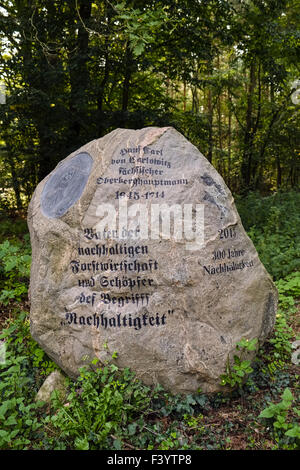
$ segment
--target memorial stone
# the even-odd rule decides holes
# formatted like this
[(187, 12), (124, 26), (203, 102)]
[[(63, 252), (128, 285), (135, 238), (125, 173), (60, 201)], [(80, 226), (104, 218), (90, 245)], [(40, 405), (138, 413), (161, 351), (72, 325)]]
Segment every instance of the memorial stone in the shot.
[[(228, 359), (232, 361), (236, 345), (242, 339), (258, 338), (261, 345), (274, 326), (277, 302), (277, 292), (241, 222), (232, 195), (219, 174), (195, 146), (174, 129), (150, 127), (138, 130), (117, 129), (104, 137), (90, 142), (67, 157), (37, 186), (29, 207), (28, 219), (32, 248), (32, 261), (30, 287), (32, 336), (55, 362), (71, 377), (77, 377), (80, 368), (97, 357), (101, 363), (112, 360), (121, 368), (130, 367), (143, 382), (150, 385), (159, 383), (174, 393), (191, 393), (201, 388), (206, 393), (220, 391), (220, 377), (225, 371)], [(111, 359), (116, 350), (117, 358)]]

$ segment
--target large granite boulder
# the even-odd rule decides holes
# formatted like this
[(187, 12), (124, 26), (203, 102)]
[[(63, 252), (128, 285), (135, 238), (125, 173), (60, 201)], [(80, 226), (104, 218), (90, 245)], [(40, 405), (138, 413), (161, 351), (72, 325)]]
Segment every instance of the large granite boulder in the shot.
[(258, 338), (261, 344), (269, 334), (274, 324), (277, 301), (276, 290), (241, 222), (232, 197), (222, 178), (197, 148), (174, 129), (149, 127), (139, 130), (118, 129), (100, 139), (92, 141), (67, 157), (38, 185), (30, 204), (28, 218), (32, 247), (32, 262), (30, 288), (32, 335), (55, 362), (69, 375), (75, 377), (79, 368), (96, 357), (103, 363), (111, 358), (113, 351), (119, 353), (116, 362), (119, 367), (130, 367), (145, 384), (161, 384), (172, 392), (193, 392), (199, 388), (208, 393), (220, 390), (220, 376), (224, 373), (228, 357), (232, 359), (236, 344), (243, 338)]

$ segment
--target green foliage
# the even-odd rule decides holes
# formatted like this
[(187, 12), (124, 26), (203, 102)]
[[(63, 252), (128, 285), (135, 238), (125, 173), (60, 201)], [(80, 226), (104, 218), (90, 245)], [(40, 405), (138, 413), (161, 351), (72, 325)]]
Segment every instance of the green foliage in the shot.
[[(278, 442), (285, 448), (295, 449), (300, 443), (300, 425), (296, 422), (290, 422), (290, 420), (300, 416), (300, 410), (295, 407), (291, 408), (294, 398), (289, 388), (286, 388), (281, 397), (281, 401), (276, 404), (270, 404), (260, 413), (259, 418), (262, 418), (266, 420), (271, 420), (273, 428), (273, 431)], [(285, 436), (289, 439), (284, 439)]]
[(279, 302), (274, 329), (271, 338), (267, 339), (270, 346), (273, 346), (266, 351), (259, 353), (263, 355), (264, 363), (262, 370), (273, 378), (277, 370), (284, 369), (289, 362), (290, 362), (292, 350), (292, 341), (294, 337), (294, 333), (292, 328), (289, 323), (291, 318), (296, 313), (295, 302), (293, 295), (298, 295), (299, 277), (299, 272), (292, 273), (284, 279), (280, 279), (276, 284), (279, 294)]
[(253, 371), (250, 360), (243, 359), (244, 354), (248, 352), (256, 351), (258, 341), (256, 337), (250, 340), (243, 338), (236, 346), (236, 350), (240, 352), (240, 355), (234, 355), (234, 365), (231, 364), (229, 358), (227, 359), (226, 372), (225, 374), (221, 375), (221, 385), (225, 386), (228, 385), (233, 389), (235, 386), (241, 387), (244, 382), (246, 377)]
[(23, 218), (17, 217), (19, 218), (11, 218), (6, 216), (6, 218), (4, 219), (0, 219), (0, 240), (12, 239), (12, 237), (15, 242), (15, 239), (23, 239), (23, 236), (27, 234), (28, 232), (27, 222)]
[(29, 323), (25, 312), (21, 312), (16, 320), (11, 321), (7, 328), (3, 330), (0, 336), (0, 340), (5, 341), (5, 354), (3, 359), (0, 363), (0, 449), (22, 449), (32, 448), (35, 440), (39, 440), (44, 436), (44, 432), (41, 419), (41, 409), (42, 403), (33, 401), (40, 381), (31, 352), (33, 343), (35, 351), (42, 355), (46, 355), (31, 338), (29, 330)]
[(181, 418), (186, 414), (194, 415), (194, 406), (206, 407), (205, 406), (208, 402), (207, 397), (199, 392), (198, 394), (193, 394), (181, 395), (179, 394), (173, 395), (165, 391), (161, 385), (157, 385), (154, 390), (152, 398), (152, 405), (154, 410), (158, 410), (161, 415), (165, 417), (172, 415), (177, 416)]
[(182, 448), (181, 446), (180, 448), (180, 443), (178, 439), (177, 434), (176, 432), (171, 432), (169, 437), (163, 440), (160, 444), (158, 448), (160, 450), (166, 450)]
[(288, 296), (289, 297), (299, 297), (300, 295), (300, 272), (298, 271), (299, 272), (294, 272), (290, 274), (283, 279), (280, 279), (276, 284), (280, 297), (282, 300)]
[(185, 414), (184, 417), (184, 419), (186, 423), (190, 428), (194, 428), (199, 426), (199, 422), (203, 419), (203, 415), (201, 414), (196, 417), (191, 415)]
[(141, 384), (127, 368), (121, 372), (113, 363), (92, 371), (82, 368), (79, 377), (76, 382), (70, 384), (70, 392), (67, 405), (63, 403), (58, 399), (54, 398), (54, 414), (45, 420), (59, 433), (59, 438), (64, 441), (66, 446), (80, 450), (110, 448), (112, 441), (115, 448), (121, 447), (122, 428), (129, 425), (148, 407), (150, 402), (149, 389)]
[(35, 403), (28, 399), (27, 394), (28, 386), (31, 381), (23, 370), (28, 368), (28, 362), (26, 356), (20, 356), (16, 357), (7, 352), (5, 365), (0, 364), (0, 375), (1, 379), (0, 390), (1, 401), (0, 412), (0, 449), (24, 449), (31, 445), (31, 440), (36, 437), (36, 431), (43, 425), (38, 421), (37, 414), (37, 410), (41, 407), (42, 403)]
[(288, 324), (286, 315), (284, 314), (282, 310), (278, 310), (276, 320), (274, 331), (271, 339), (269, 339), (269, 343), (271, 343), (273, 347), (273, 357), (276, 359), (286, 360), (290, 358), (292, 348), (291, 347), (291, 341), (294, 335), (292, 328)]
[(159, 5), (158, 4), (154, 11), (149, 8), (141, 10), (128, 7), (124, 1), (114, 6), (114, 8), (118, 14), (118, 17), (120, 21), (124, 22), (124, 28), (123, 30), (132, 51), (135, 57), (139, 56), (144, 52), (146, 45), (154, 43), (155, 39), (155, 34), (160, 31), (165, 22), (171, 22), (165, 12), (165, 8)]
[(290, 324), (296, 312), (294, 297), (290, 295), (292, 289), (294, 292), (295, 284), (295, 279), (297, 284), (299, 277), (299, 273), (295, 272), (290, 275), (285, 279), (282, 279), (276, 282), (279, 292), (279, 302), (274, 329), (271, 336), (267, 341), (262, 349), (260, 349), (256, 360), (259, 365), (261, 372), (266, 380), (276, 381), (279, 372), (285, 370), (290, 363), (292, 350), (292, 343), (295, 334)]
[(23, 242), (11, 242), (7, 240), (0, 244), (0, 273), (2, 284), (2, 288), (0, 296), (0, 303), (7, 305), (10, 300), (20, 301), (27, 294), (29, 277), (30, 275), (31, 253), (29, 240), (29, 236), (25, 234)]
[[(261, 260), (270, 274), (277, 280), (291, 274), (293, 271), (300, 270), (300, 215), (299, 211), (300, 203), (300, 193), (295, 192), (283, 193), (280, 192), (268, 197), (262, 198), (257, 193), (251, 193), (248, 197), (241, 199), (237, 199), (237, 207), (244, 226), (252, 240), (257, 250)], [(299, 281), (292, 277), (290, 286), (295, 294), (299, 286)]]
[(57, 365), (48, 357), (44, 350), (42, 350), (38, 344), (30, 337), (28, 340), (28, 349), (31, 355), (32, 365), (33, 367), (38, 369), (41, 376), (47, 376), (54, 371), (58, 369)]

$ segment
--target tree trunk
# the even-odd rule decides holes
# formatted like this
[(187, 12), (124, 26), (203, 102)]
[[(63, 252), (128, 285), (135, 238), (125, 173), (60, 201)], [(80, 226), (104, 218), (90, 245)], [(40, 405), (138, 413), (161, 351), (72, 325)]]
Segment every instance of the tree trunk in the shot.
[(218, 164), (219, 170), (223, 177), (225, 177), (224, 165), (223, 158), (223, 154), (222, 125), (222, 120), (221, 99), (221, 94), (219, 94), (217, 104), (218, 127), (218, 140), (219, 152)]
[(207, 106), (208, 120), (208, 153), (207, 157), (209, 162), (211, 163), (212, 162), (213, 152), (213, 115), (212, 96), (212, 92), (210, 88), (208, 88)]
[[(104, 62), (105, 60), (103, 76), (99, 86), (99, 89), (97, 97), (97, 104), (99, 124), (98, 129), (98, 135), (102, 137), (105, 126), (103, 120), (103, 104), (105, 93), (105, 89), (109, 78), (111, 66), (110, 62), (109, 51), (109, 45), (110, 43), (109, 36), (108, 33), (105, 37), (104, 46)], [(106, 9), (107, 27), (108, 31), (111, 23), (111, 8), (108, 4)]]
[(85, 27), (86, 23), (90, 20), (91, 14), (91, 8), (92, 0), (78, 0), (78, 14), (79, 18), (77, 18), (76, 25), (78, 32), (75, 42), (74, 52), (69, 57), (69, 69), (71, 89), (70, 100), (71, 122), (70, 128), (71, 132), (71, 136), (74, 142), (80, 142), (80, 135), (83, 128), (88, 127), (87, 120), (87, 101), (86, 94), (89, 82), (89, 75), (87, 67), (89, 43), (89, 34)]
[(131, 51), (129, 47), (129, 46), (128, 42), (126, 46), (125, 59), (125, 65), (124, 78), (122, 94), (122, 111), (125, 112), (128, 110), (129, 99), (130, 83), (131, 78), (133, 69), (133, 59)]
[(20, 185), (17, 176), (14, 159), (12, 155), (9, 155), (8, 162), (9, 164), (12, 177), (12, 184), (16, 199), (16, 204), (18, 211), (22, 210), (22, 203), (20, 193)]
[(198, 114), (199, 110), (199, 104), (198, 91), (197, 86), (193, 86), (195, 87), (191, 87), (192, 97), (192, 113), (197, 114)]
[(276, 158), (277, 176), (277, 190), (279, 190), (281, 186), (282, 182), (282, 174), (280, 158), (278, 153), (277, 152)]
[(243, 192), (247, 191), (249, 188), (251, 180), (252, 158), (253, 147), (253, 102), (255, 86), (256, 77), (255, 70), (255, 65), (253, 61), (250, 66), (249, 79), (249, 86), (247, 92), (247, 99), (246, 122), (246, 126), (244, 134), (244, 147), (242, 159), (241, 173), (242, 179), (243, 189), (242, 187)]
[(231, 181), (231, 156), (232, 136), (232, 120), (231, 101), (231, 97), (229, 89), (228, 91), (228, 100), (229, 104), (228, 115), (228, 166), (227, 179), (227, 183), (230, 189)]

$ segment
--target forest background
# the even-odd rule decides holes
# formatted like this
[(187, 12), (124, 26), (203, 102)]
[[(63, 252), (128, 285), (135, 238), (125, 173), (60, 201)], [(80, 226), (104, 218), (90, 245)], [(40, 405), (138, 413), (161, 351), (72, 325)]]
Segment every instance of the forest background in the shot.
[(298, 1), (276, 0), (267, 1), (211, 0), (197, 1), (181, 0), (112, 2), (105, 0), (59, 0), (0, 0), (0, 79), (6, 90), (6, 104), (0, 105), (0, 183), (1, 191), (0, 208), (8, 210), (26, 208), (37, 183), (53, 170), (57, 163), (82, 145), (119, 127), (138, 128), (149, 126), (173, 126), (195, 144), (220, 173), (233, 193), (243, 195), (254, 189), (266, 194), (279, 189), (295, 188), (299, 182), (299, 150), (296, 143), (300, 141), (298, 86), (299, 72), (299, 5)]

